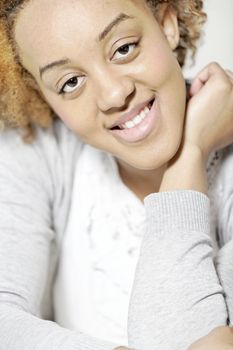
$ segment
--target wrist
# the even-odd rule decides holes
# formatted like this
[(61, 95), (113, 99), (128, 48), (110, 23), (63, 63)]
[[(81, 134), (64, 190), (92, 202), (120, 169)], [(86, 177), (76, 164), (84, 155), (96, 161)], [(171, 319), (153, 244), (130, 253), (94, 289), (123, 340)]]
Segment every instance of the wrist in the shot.
[(175, 156), (168, 164), (162, 180), (160, 188), (160, 192), (164, 191), (181, 190), (191, 190), (203, 192), (205, 194), (207, 194), (207, 184), (206, 163), (206, 159), (205, 155), (199, 147), (195, 145), (187, 143), (181, 147)]

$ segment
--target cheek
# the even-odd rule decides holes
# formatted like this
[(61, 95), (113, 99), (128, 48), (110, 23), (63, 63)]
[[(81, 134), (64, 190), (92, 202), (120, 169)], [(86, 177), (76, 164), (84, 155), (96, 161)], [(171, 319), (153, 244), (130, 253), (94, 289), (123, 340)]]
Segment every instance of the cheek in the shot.
[(76, 120), (74, 112), (72, 109), (73, 108), (65, 108), (62, 104), (58, 103), (55, 102), (57, 101), (51, 101), (50, 99), (49, 103), (58, 117), (71, 129), (73, 129), (75, 126), (75, 120)]
[(137, 64), (137, 72), (138, 78), (140, 75), (140, 80), (148, 84), (148, 83), (156, 90), (160, 88), (168, 81), (171, 82), (171, 79), (174, 79), (174, 77), (179, 78), (180, 72), (177, 74), (180, 70), (175, 56), (168, 46), (165, 42), (159, 42), (161, 43), (151, 44), (147, 43), (145, 46), (144, 53), (140, 58)]
[(175, 55), (166, 42), (162, 43), (159, 45), (155, 45), (151, 50), (153, 58), (150, 56), (147, 61), (147, 66), (152, 68), (145, 73), (152, 84), (155, 83), (155, 88), (158, 88), (158, 93), (160, 96), (162, 107), (170, 109), (171, 113), (177, 112), (178, 115), (182, 115), (184, 111), (186, 96), (186, 92), (185, 83), (181, 68), (179, 64)]
[(147, 85), (151, 90), (155, 91), (158, 95), (160, 103), (161, 112), (166, 118), (171, 126), (178, 120), (182, 121), (184, 116), (185, 100), (185, 96), (186, 92), (184, 78), (180, 67), (175, 55), (165, 41), (158, 44), (150, 45), (150, 52), (149, 49), (149, 45), (147, 45), (147, 51), (149, 54), (144, 55), (141, 59), (137, 73), (138, 73), (138, 80)]
[(75, 98), (72, 100), (68, 100), (64, 99), (60, 96), (55, 95), (49, 91), (41, 89), (42, 94), (43, 94), (45, 99), (50, 106), (58, 117), (63, 121), (66, 126), (76, 134), (80, 136), (84, 141), (88, 141), (95, 137), (96, 129), (96, 120), (97, 112), (94, 105), (90, 103), (90, 95), (88, 95), (84, 98)]
[(59, 101), (52, 99), (51, 98), (48, 102), (53, 109), (54, 111), (57, 115), (64, 123), (70, 130), (74, 131), (74, 132), (82, 137), (85, 137), (90, 131), (91, 133), (91, 125), (88, 111), (82, 107), (78, 106), (75, 100), (71, 101)]

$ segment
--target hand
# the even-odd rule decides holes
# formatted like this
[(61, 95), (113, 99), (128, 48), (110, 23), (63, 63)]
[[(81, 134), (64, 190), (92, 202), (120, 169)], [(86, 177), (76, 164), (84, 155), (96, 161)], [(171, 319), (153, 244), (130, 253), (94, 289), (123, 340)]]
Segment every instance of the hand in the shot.
[(193, 81), (190, 91), (190, 97), (187, 108), (182, 142), (178, 151), (174, 158), (169, 162), (161, 183), (159, 192), (183, 189), (193, 190), (202, 192), (208, 194), (208, 189), (206, 169), (206, 162), (209, 155), (213, 150), (221, 148), (233, 142), (233, 74), (229, 71), (224, 71), (217, 63), (211, 63), (199, 73)]
[(233, 142), (233, 73), (229, 71), (225, 71), (216, 63), (211, 63), (200, 72), (193, 81), (190, 90), (190, 99), (187, 106), (186, 119), (184, 130), (184, 140), (183, 145), (190, 144), (197, 146), (201, 151), (206, 159), (212, 151), (228, 145)]
[(188, 350), (233, 350), (233, 330), (231, 327), (227, 327), (221, 326), (223, 327), (217, 327), (206, 336), (197, 341), (188, 348)]

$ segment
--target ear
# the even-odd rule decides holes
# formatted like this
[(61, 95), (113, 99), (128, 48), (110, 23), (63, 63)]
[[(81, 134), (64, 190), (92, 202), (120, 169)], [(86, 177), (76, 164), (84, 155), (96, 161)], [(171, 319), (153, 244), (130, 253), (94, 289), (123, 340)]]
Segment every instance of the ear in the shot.
[(175, 11), (171, 6), (167, 4), (162, 4), (158, 12), (158, 21), (161, 27), (162, 31), (163, 31), (171, 49), (174, 50), (176, 49), (179, 43), (180, 37), (178, 22), (177, 15)]

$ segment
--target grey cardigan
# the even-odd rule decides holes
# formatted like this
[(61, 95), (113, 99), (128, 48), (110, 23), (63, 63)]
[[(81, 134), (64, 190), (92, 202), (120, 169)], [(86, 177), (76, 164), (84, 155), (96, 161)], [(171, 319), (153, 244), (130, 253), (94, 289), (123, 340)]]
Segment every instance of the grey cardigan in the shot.
[[(142, 350), (182, 350), (217, 326), (227, 324), (233, 313), (233, 246), (231, 238), (233, 231), (232, 198), (233, 190), (233, 153), (231, 146), (222, 153), (219, 167), (214, 176), (210, 174), (210, 198), (200, 193), (192, 191), (177, 191), (151, 194), (144, 199), (147, 218), (147, 230), (143, 239), (129, 307), (128, 332), (129, 347)], [(83, 145), (82, 141), (63, 125), (62, 121), (56, 120), (52, 128), (48, 130), (37, 129), (37, 139), (31, 144), (24, 144), (21, 140), (19, 133), (14, 130), (6, 130), (0, 134), (0, 350), (110, 350), (122, 344), (109, 343), (78, 332), (62, 328), (53, 321), (53, 285), (59, 260), (59, 251), (66, 225), (70, 202), (75, 164)], [(211, 244), (210, 228), (218, 230), (219, 243), (221, 247), (214, 262)]]

